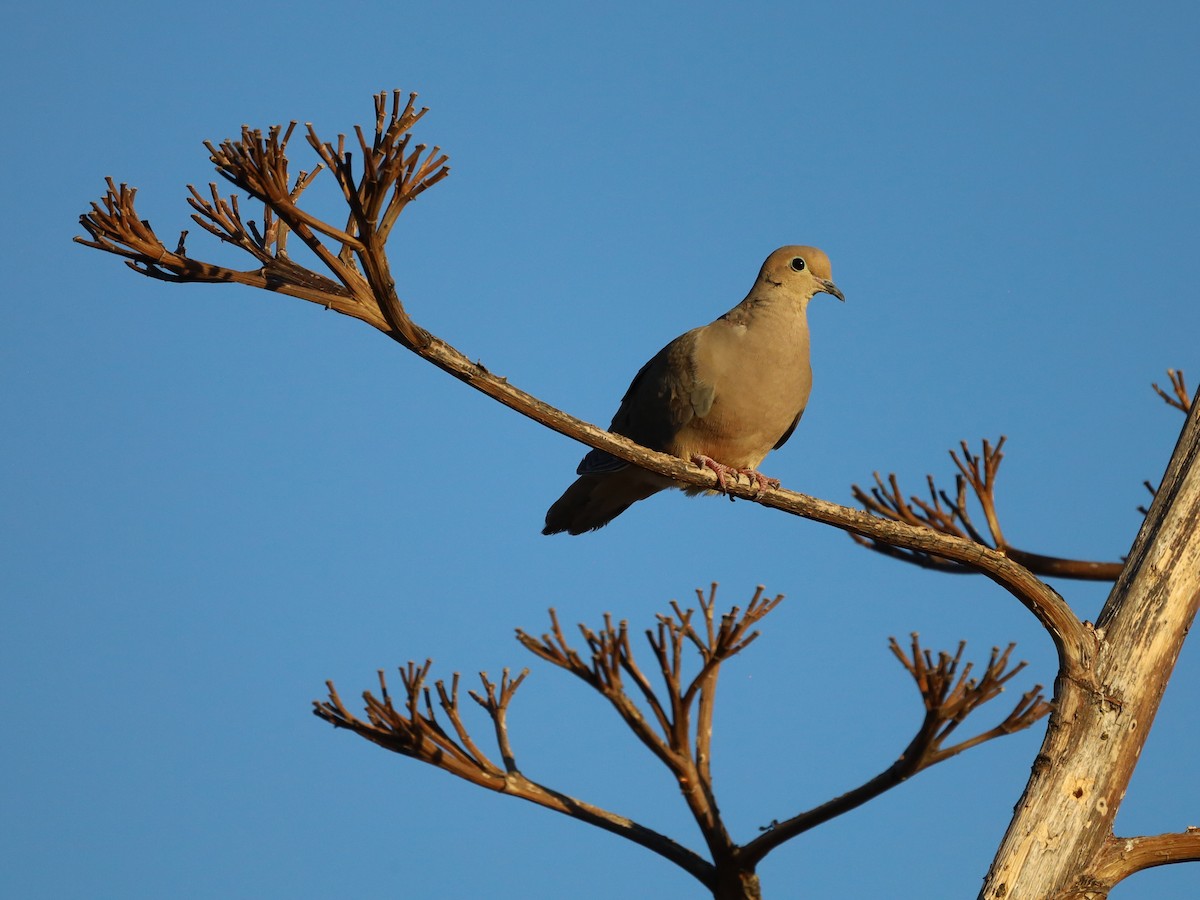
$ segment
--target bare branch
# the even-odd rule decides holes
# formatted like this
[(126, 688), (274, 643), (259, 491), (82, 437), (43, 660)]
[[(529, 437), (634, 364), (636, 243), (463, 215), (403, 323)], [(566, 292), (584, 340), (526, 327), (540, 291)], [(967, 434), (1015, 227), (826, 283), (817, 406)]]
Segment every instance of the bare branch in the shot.
[[(984, 439), (981, 454), (973, 454), (965, 441), (960, 443), (960, 451), (950, 450), (950, 456), (959, 471), (954, 496), (936, 487), (932, 474), (926, 476), (930, 500), (915, 495), (906, 498), (895, 474), (889, 474), (886, 485), (878, 472), (873, 474), (875, 485), (868, 492), (857, 485), (852, 486), (852, 495), (868, 512), (884, 518), (978, 543), (1017, 562), (1037, 575), (1085, 580), (1113, 581), (1120, 573), (1124, 563), (1105, 563), (1046, 556), (1021, 550), (1008, 544), (1003, 535), (995, 502), (996, 479), (1006, 438), (1002, 436), (994, 446)], [(857, 542), (875, 551), (924, 568), (961, 573), (981, 571), (976, 566), (908, 548), (900, 548), (884, 542), (856, 537)], [(982, 509), (991, 539), (985, 538), (971, 520), (967, 502), (968, 488)]]
[(1168, 369), (1167, 373), (1170, 381), (1173, 394), (1169, 394), (1156, 383), (1152, 383), (1153, 390), (1169, 405), (1185, 413), (1189, 412), (1194, 401), (1187, 391), (1183, 370)]
[(498, 790), (497, 779), (503, 780), (503, 772), (469, 741), (459, 715), (456, 678), (453, 691), (446, 693), (442, 682), (438, 682), (443, 707), (461, 741), (456, 741), (441, 726), (427, 702), (425, 712), (420, 709), (422, 698), (426, 699), (425, 682), (431, 663), (428, 659), (420, 669), (412, 661), (401, 672), (405, 693), (406, 710), (394, 707), (382, 670), (379, 675), (382, 700), (364, 691), (367, 721), (361, 720), (346, 709), (331, 682), (327, 682), (330, 700), (314, 703), (314, 714), (339, 727), (345, 728), (394, 752), (435, 765), (476, 784)]
[(1125, 838), (1113, 837), (1108, 840), (1101, 855), (1101, 859), (1092, 874), (1103, 885), (1111, 887), (1130, 875), (1148, 868), (1180, 862), (1200, 861), (1200, 827), (1190, 826), (1185, 832)]
[[(109, 184), (109, 194), (80, 219), (92, 240), (76, 238), (83, 244), (125, 257), (138, 273), (165, 280), (237, 282), (314, 301), (370, 324), (436, 366), (505, 405), (551, 429), (682, 484), (711, 489), (718, 483), (712, 471), (646, 448), (569, 415), (520, 390), (414, 323), (397, 296), (383, 243), (395, 218), (408, 202), (447, 174), (443, 155), (436, 148), (425, 156), (420, 146), (408, 151), (408, 129), (423, 115), (394, 92), (390, 114), (385, 114), (386, 95), (376, 96), (376, 135), (367, 154), (365, 138), (358, 141), (364, 156), (363, 172), (356, 181), (343, 136), (335, 145), (321, 141), (310, 126), (307, 137), (337, 181), (352, 211), (346, 228), (338, 229), (303, 212), (296, 202), (313, 175), (289, 181), (285, 149), (294, 127), (273, 126), (266, 134), (244, 128), (240, 140), (207, 145), (220, 173), (271, 208), (272, 218), (257, 235), (238, 224), (238, 217), (212, 200), (216, 222), (194, 192), (199, 217), (243, 246), (242, 230), (249, 231), (251, 247), (244, 248), (260, 263), (273, 224), (276, 236), (295, 232), (335, 276), (335, 282), (299, 267), (283, 256), (277, 237), (272, 261), (249, 273), (201, 263), (167, 249), (133, 211), (133, 190)], [(1056, 593), (1008, 555), (956, 534), (947, 534), (891, 516), (878, 517), (774, 487), (739, 482), (731, 484), (726, 494), (839, 528), (870, 541), (922, 557), (933, 557), (985, 573), (1023, 603), (1051, 633), (1066, 673), (1086, 679), (1096, 640)], [(336, 253), (321, 238), (339, 243)]]
[(751, 869), (772, 850), (788, 840), (863, 804), (896, 786), (921, 771), (990, 739), (1027, 728), (1050, 712), (1050, 705), (1043, 700), (1040, 686), (1036, 686), (1021, 697), (1013, 710), (998, 726), (948, 748), (941, 745), (968, 715), (1002, 692), (1004, 684), (1024, 668), (1025, 662), (1009, 668), (1009, 659), (1013, 645), (1002, 652), (994, 648), (983, 676), (977, 680), (970, 678), (971, 664), (961, 665), (965, 642), (960, 643), (954, 656), (942, 651), (936, 656), (920, 647), (918, 636), (914, 632), (911, 645), (911, 657), (906, 655), (894, 638), (890, 638), (890, 648), (912, 676), (922, 696), (926, 712), (922, 724), (910, 743), (890, 767), (859, 787), (812, 809), (783, 821), (775, 820), (754, 840), (739, 849), (738, 858), (743, 866)]
[[(645, 631), (664, 689), (657, 692), (636, 662), (630, 645), (627, 622), (615, 626), (607, 613), (604, 627), (596, 633), (581, 624), (580, 631), (592, 651), (590, 665), (567, 642), (552, 609), (552, 631), (536, 638), (519, 629), (516, 637), (530, 651), (581, 678), (609, 702), (630, 729), (672, 772), (717, 864), (730, 858), (735, 848), (721, 820), (711, 785), (711, 741), (713, 700), (721, 663), (747, 647), (758, 635), (750, 629), (782, 601), (782, 594), (767, 600), (760, 585), (744, 613), (736, 606), (722, 617), (719, 627), (714, 621), (715, 583), (707, 598), (697, 591), (704, 628), (703, 635), (693, 624), (696, 611), (672, 602), (673, 616), (659, 615), (656, 628)], [(684, 676), (683, 649), (691, 645), (701, 657), (700, 671), (688, 681)], [(624, 677), (632, 681), (652, 714), (657, 731), (624, 688)], [(697, 710), (695, 731), (692, 726), (693, 710)]]
[(506, 713), (513, 696), (525, 677), (526, 670), (513, 680), (506, 668), (497, 693), (496, 685), (482, 673), (483, 694), (472, 692), (472, 697), (491, 717), (505, 767), (499, 769), (472, 741), (459, 713), (457, 673), (449, 690), (441, 680), (435, 683), (441, 705), (457, 736), (453, 738), (437, 721), (425, 683), (431, 664), (428, 660), (419, 669), (412, 661), (401, 672), (406, 699), (402, 710), (393, 705), (382, 671), (379, 675), (382, 700), (365, 691), (366, 722), (348, 711), (331, 682), (327, 682), (329, 699), (314, 702), (314, 714), (338, 727), (345, 728), (387, 749), (434, 766), (481, 787), (523, 799), (603, 829), (650, 849), (684, 869), (710, 888), (715, 884), (715, 866), (680, 844), (629, 819), (542, 786), (520, 774), (507, 732)]
[(479, 673), (486, 693), (486, 698), (473, 691), (469, 692), (471, 697), (488, 712), (493, 721), (497, 744), (505, 764), (505, 771), (510, 774), (518, 772), (507, 729), (507, 708), (515, 692), (530, 671), (526, 667), (515, 680), (510, 678), (510, 670), (506, 667), (502, 673), (501, 690), (498, 698), (495, 684), (488, 679), (486, 673)]
[[(364, 721), (348, 711), (330, 682), (328, 700), (313, 703), (315, 715), (393, 751), (437, 767), (480, 786), (516, 796), (620, 834), (672, 860), (716, 892), (722, 877), (756, 884), (752, 871), (739, 868), (737, 849), (722, 823), (711, 784), (710, 753), (713, 696), (721, 662), (745, 649), (758, 635), (752, 628), (782, 601), (782, 595), (767, 599), (760, 585), (744, 613), (735, 606), (716, 623), (714, 615), (716, 584), (707, 595), (697, 591), (704, 633), (693, 624), (696, 611), (672, 602), (673, 616), (659, 615), (657, 628), (646, 632), (663, 680), (665, 695), (655, 690), (633, 660), (627, 623), (615, 624), (608, 613), (599, 632), (579, 626), (590, 652), (590, 663), (569, 644), (553, 609), (550, 632), (537, 639), (518, 629), (518, 640), (538, 656), (579, 677), (608, 700), (638, 737), (669, 767), (712, 853), (712, 863), (643, 826), (535, 783), (521, 773), (507, 728), (507, 710), (528, 670), (513, 678), (506, 668), (498, 685), (481, 672), (482, 690), (468, 693), (490, 718), (504, 768), (493, 763), (471, 737), (460, 712), (457, 673), (449, 689), (440, 679), (435, 685), (440, 707), (451, 728), (442, 727), (426, 684), (430, 662), (401, 669), (405, 701), (401, 708), (395, 707), (382, 672), (379, 676), (381, 699), (364, 692), (367, 717)], [(631, 679), (651, 708), (657, 732), (625, 691), (624, 678)], [(699, 673), (688, 682), (684, 674), (683, 647), (692, 647), (701, 658)], [(688, 722), (698, 701), (699, 711), (694, 747)]]
[[(526, 799), (622, 835), (674, 861), (719, 894), (721, 884), (753, 881), (754, 864), (781, 842), (878, 794), (912, 774), (989, 739), (1027, 727), (1048, 712), (1039, 687), (1027, 692), (1000, 725), (955, 744), (947, 743), (967, 714), (994, 697), (1022, 666), (1008, 668), (1012, 647), (994, 651), (983, 675), (973, 680), (961, 654), (922, 652), (914, 636), (911, 658), (893, 640), (893, 650), (917, 682), (927, 709), (921, 729), (894, 765), (856, 790), (771, 828), (744, 849), (735, 847), (725, 832), (712, 794), (709, 760), (713, 699), (721, 662), (754, 641), (753, 624), (780, 601), (762, 601), (760, 589), (744, 615), (735, 607), (716, 624), (713, 594), (699, 599), (703, 626), (677, 605), (647, 635), (667, 694), (656, 690), (634, 660), (626, 623), (614, 627), (609, 616), (598, 634), (580, 627), (592, 659), (588, 664), (569, 646), (552, 611), (553, 632), (539, 641), (517, 633), (528, 649), (576, 674), (602, 693), (674, 774), (713, 854), (714, 864), (633, 822), (543, 787), (521, 775), (508, 733), (507, 709), (524, 677), (504, 671), (499, 686), (481, 673), (482, 691), (470, 694), (490, 717), (504, 767), (494, 764), (474, 741), (461, 717), (456, 674), (450, 687), (436, 681), (440, 722), (426, 681), (430, 664), (401, 670), (406, 702), (396, 708), (380, 673), (380, 698), (364, 693), (366, 720), (351, 715), (329, 683), (329, 699), (314, 704), (315, 715), (393, 750), (489, 788)], [(243, 284), (300, 298), (360, 319), (476, 389), (547, 427), (682, 484), (712, 489), (716, 474), (651, 450), (574, 418), (519, 390), (414, 323), (399, 298), (384, 245), (405, 205), (449, 174), (441, 148), (412, 145), (410, 129), (425, 114), (395, 92), (376, 94), (373, 137), (356, 127), (352, 141), (361, 156), (357, 176), (344, 134), (328, 144), (306, 125), (307, 141), (322, 161), (309, 172), (289, 175), (288, 143), (298, 123), (258, 131), (243, 127), (240, 138), (206, 145), (220, 174), (264, 205), (261, 225), (244, 217), (236, 194), (223, 198), (213, 184), (206, 195), (189, 186), (192, 220), (209, 234), (249, 255), (255, 263), (247, 272), (200, 261), (188, 255), (184, 230), (171, 251), (135, 211), (136, 190), (108, 179), (106, 193), (80, 220), (88, 236), (77, 242), (122, 257), (135, 272), (161, 281)], [(1109, 671), (1122, 653), (1097, 658), (1097, 635), (1107, 632), (1111, 644), (1123, 623), (1107, 609), (1093, 631), (1035, 574), (1111, 580), (1123, 566), (1046, 557), (1013, 548), (1003, 536), (995, 502), (995, 486), (1004, 438), (975, 457), (964, 444), (950, 455), (959, 471), (952, 494), (927, 481), (930, 496), (905, 498), (894, 475), (855, 495), (870, 514), (760, 484), (731, 484), (727, 494), (840, 528), (882, 553), (942, 571), (980, 571), (1009, 591), (1038, 618), (1054, 640), (1060, 660), (1059, 714), (1076, 725), (1087, 713), (1086, 704), (1122, 703)], [(1184, 834), (1110, 840), (1101, 859), (1103, 872), (1114, 882), (1139, 868), (1200, 855), (1192, 830)], [(349, 209), (344, 228), (325, 222), (300, 207), (301, 197), (323, 168), (328, 168)], [(1140, 557), (1161, 523), (1148, 523), (1121, 578), (1151, 582), (1173, 567), (1148, 565)], [(1130, 689), (1125, 693), (1144, 700), (1131, 721), (1148, 724), (1179, 646), (1175, 643), (1168, 662), (1154, 669), (1154, 691)], [(1191, 414), (1185, 435), (1195, 430), (1195, 401), (1188, 397), (1182, 374), (1168, 369), (1173, 395), (1153, 385), (1164, 402)], [(289, 260), (286, 243), (294, 232), (330, 274), (314, 272)], [(1161, 493), (1174, 499), (1182, 483), (1179, 447)], [(699, 674), (687, 682), (682, 650), (686, 643), (700, 654)], [(1039, 813), (1030, 804), (1009, 829), (1021, 841), (1034, 833), (1022, 820)], [(984, 526), (976, 527), (968, 511), (968, 487), (982, 510)], [(1122, 737), (1135, 751), (1116, 760), (1131, 771), (1141, 737)], [(625, 690), (633, 683), (652, 714), (647, 719)], [(1124, 793), (1127, 771), (1108, 778)], [(1157, 497), (1150, 516), (1174, 503)], [(1155, 633), (1138, 620), (1127, 633)], [(1033, 859), (1027, 843), (1012, 859)], [(1195, 614), (1194, 593), (1181, 634)], [(1187, 516), (1172, 511), (1172, 530)], [(1183, 539), (1158, 541), (1179, 550)], [(1077, 793), (1050, 790), (1051, 799)], [(1060, 777), (1035, 771), (1034, 780)], [(1046, 746), (1059, 738), (1050, 727)], [(989, 885), (1008, 888), (989, 874)]]
[[(1186, 414), (1190, 412), (1194, 401), (1188, 394), (1182, 370), (1167, 369), (1167, 373), (1170, 379), (1173, 395), (1166, 392), (1156, 383), (1152, 384), (1152, 388), (1168, 405), (1180, 410)], [(1153, 499), (1157, 491), (1150, 481), (1146, 480), (1143, 483)], [(1148, 515), (1148, 506), (1138, 506), (1137, 511), (1144, 516)]]
[(1006, 649), (993, 648), (983, 675), (977, 680), (969, 677), (973, 667), (970, 663), (958, 671), (965, 643), (961, 641), (954, 657), (944, 652), (940, 653), (935, 664), (931, 652), (921, 650), (917, 633), (912, 633), (912, 657), (907, 657), (894, 638), (890, 639), (890, 648), (912, 676), (922, 694), (930, 720), (940, 723), (932, 733), (920, 769), (949, 758), (988, 740), (1025, 729), (1050, 712), (1050, 704), (1044, 701), (1040, 684), (1021, 697), (1013, 711), (996, 727), (952, 746), (944, 747), (944, 742), (970, 713), (1002, 692), (1005, 684), (1027, 666), (1023, 661), (1009, 669), (1009, 660), (1015, 645), (1010, 643)]

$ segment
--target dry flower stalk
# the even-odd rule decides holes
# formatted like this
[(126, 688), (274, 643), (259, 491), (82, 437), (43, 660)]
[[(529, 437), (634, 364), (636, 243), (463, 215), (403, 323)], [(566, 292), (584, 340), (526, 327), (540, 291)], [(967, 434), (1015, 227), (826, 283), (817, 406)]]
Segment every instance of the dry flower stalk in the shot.
[[(1007, 542), (1002, 531), (995, 498), (996, 483), (1006, 437), (1002, 436), (994, 445), (984, 439), (981, 454), (974, 454), (963, 440), (959, 451), (951, 450), (949, 455), (958, 469), (953, 496), (937, 486), (932, 475), (926, 475), (928, 499), (913, 495), (906, 498), (894, 473), (885, 482), (878, 472), (873, 473), (875, 485), (868, 490), (852, 485), (853, 496), (868, 512), (883, 518), (974, 542), (1015, 561), (1034, 574), (1083, 580), (1113, 581), (1121, 572), (1123, 562), (1097, 562), (1046, 556), (1018, 549)], [(978, 568), (925, 551), (909, 549), (852, 534), (858, 543), (883, 554), (925, 568), (954, 573), (974, 573)], [(987, 535), (972, 520), (968, 501), (972, 495), (983, 512)]]
[[(628, 623), (606, 614), (601, 629), (578, 626), (585, 648), (577, 649), (565, 633), (554, 610), (550, 610), (551, 629), (538, 637), (518, 629), (517, 638), (527, 650), (580, 679), (608, 702), (623, 722), (669, 771), (706, 842), (708, 859), (629, 819), (532, 781), (520, 771), (508, 729), (508, 709), (528, 670), (514, 677), (505, 669), (498, 684), (480, 672), (482, 690), (467, 692), (490, 719), (501, 763), (494, 762), (470, 735), (459, 702), (459, 676), (456, 672), (449, 687), (441, 680), (428, 687), (429, 661), (400, 669), (404, 697), (397, 706), (380, 671), (380, 696), (364, 692), (365, 720), (349, 711), (330, 682), (328, 699), (314, 702), (315, 715), (390, 750), (441, 769), (480, 786), (526, 800), (608, 830), (659, 853), (696, 877), (718, 897), (758, 897), (757, 864), (777, 846), (875, 797), (921, 771), (988, 740), (1027, 728), (1050, 711), (1038, 685), (1026, 693), (1000, 724), (948, 747), (945, 742), (970, 714), (995, 697), (1026, 664), (1009, 665), (1012, 645), (1002, 652), (995, 648), (980, 678), (972, 678), (973, 664), (963, 662), (964, 642), (953, 655), (923, 650), (914, 633), (909, 657), (893, 639), (890, 647), (916, 682), (926, 710), (916, 735), (892, 766), (859, 787), (817, 807), (772, 823), (746, 844), (736, 844), (722, 820), (712, 780), (712, 743), (715, 693), (722, 664), (757, 640), (759, 623), (784, 600), (782, 595), (767, 597), (760, 585), (744, 610), (736, 606), (717, 616), (714, 583), (707, 594), (697, 589), (698, 612), (672, 601), (670, 614), (658, 614), (656, 626), (644, 632), (653, 663), (646, 669), (635, 658)], [(688, 675), (687, 656), (696, 658), (695, 674)]]

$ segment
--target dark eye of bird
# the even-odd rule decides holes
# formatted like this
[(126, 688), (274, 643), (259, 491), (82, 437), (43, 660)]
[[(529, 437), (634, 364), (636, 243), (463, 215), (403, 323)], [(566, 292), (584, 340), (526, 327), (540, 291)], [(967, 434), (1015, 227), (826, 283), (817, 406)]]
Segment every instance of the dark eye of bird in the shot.
[(803, 258), (797, 257), (791, 260), (791, 267), (793, 270), (798, 272), (804, 270), (806, 264)]

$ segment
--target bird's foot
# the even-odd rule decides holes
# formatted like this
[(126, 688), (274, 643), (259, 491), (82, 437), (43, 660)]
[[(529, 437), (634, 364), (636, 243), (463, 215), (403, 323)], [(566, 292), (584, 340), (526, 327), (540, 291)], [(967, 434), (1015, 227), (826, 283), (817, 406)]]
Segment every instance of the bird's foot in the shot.
[(707, 468), (716, 474), (720, 491), (727, 494), (728, 490), (727, 478), (730, 473), (737, 474), (737, 470), (720, 463), (708, 456), (698, 454), (691, 457), (691, 462), (703, 469)]
[(755, 469), (737, 469), (737, 473), (746, 475), (756, 486), (756, 495), (769, 488), (778, 488), (781, 484), (780, 480), (766, 476)]
[(727, 466), (705, 455), (696, 455), (691, 458), (692, 462), (702, 468), (707, 468), (716, 474), (719, 488), (722, 493), (728, 494), (728, 479), (731, 474), (735, 477), (745, 475), (756, 487), (756, 494), (761, 493), (764, 489), (779, 487), (781, 482), (777, 479), (771, 478), (752, 468), (738, 468)]

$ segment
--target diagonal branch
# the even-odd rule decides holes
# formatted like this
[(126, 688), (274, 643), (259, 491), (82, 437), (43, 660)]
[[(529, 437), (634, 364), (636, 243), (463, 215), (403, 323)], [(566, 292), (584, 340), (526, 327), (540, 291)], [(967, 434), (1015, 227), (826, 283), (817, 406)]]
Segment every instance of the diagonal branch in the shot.
[[(263, 245), (246, 249), (260, 265), (254, 271), (241, 272), (192, 260), (184, 253), (182, 241), (175, 252), (168, 251), (149, 226), (135, 215), (133, 190), (110, 182), (107, 196), (80, 220), (91, 239), (77, 238), (84, 245), (125, 257), (135, 272), (164, 280), (236, 282), (299, 297), (365, 321), (434, 365), (508, 407), (570, 438), (683, 484), (713, 489), (717, 475), (668, 454), (654, 452), (567, 414), (517, 388), (414, 323), (398, 297), (383, 244), (400, 209), (447, 174), (444, 156), (436, 147), (422, 160), (420, 147), (408, 149), (408, 129), (423, 115), (394, 92), (390, 115), (385, 115), (386, 94), (376, 96), (376, 132), (368, 154), (364, 137), (357, 142), (365, 157), (361, 175), (355, 178), (343, 135), (336, 144), (321, 142), (309, 128), (308, 139), (341, 188), (351, 211), (346, 228), (332, 227), (301, 210), (297, 202), (312, 175), (289, 181), (286, 152), (293, 127), (274, 126), (266, 133), (246, 129), (239, 140), (207, 145), (220, 174), (263, 202), (272, 213), (259, 235), (296, 233), (335, 278), (308, 271), (287, 259), (277, 240), (269, 263), (262, 265)], [(853, 535), (918, 556), (935, 557), (984, 573), (1014, 595), (1050, 632), (1066, 674), (1086, 682), (1096, 640), (1058, 595), (1009, 555), (969, 539), (890, 517), (871, 515), (794, 492), (735, 482), (727, 494), (848, 531)], [(213, 200), (215, 218), (202, 208), (196, 214), (241, 246), (236, 217), (229, 216), (231, 233), (221, 221), (227, 211)]]
[(410, 662), (401, 672), (405, 695), (404, 707), (398, 708), (392, 703), (382, 671), (379, 675), (382, 700), (365, 691), (366, 721), (348, 711), (331, 682), (327, 682), (329, 699), (314, 702), (314, 715), (338, 727), (347, 729), (384, 748), (434, 766), (481, 787), (523, 799), (603, 829), (652, 850), (677, 865), (711, 888), (715, 878), (714, 865), (667, 837), (629, 819), (551, 789), (529, 779), (519, 771), (507, 731), (506, 711), (528, 670), (513, 679), (506, 668), (499, 687), (481, 672), (482, 694), (471, 692), (472, 697), (490, 715), (505, 768), (497, 767), (474, 743), (460, 715), (457, 673), (449, 690), (440, 679), (435, 685), (441, 707), (450, 722), (454, 734), (446, 731), (437, 719), (425, 681), (431, 665), (428, 660), (421, 668)]
[[(1169, 394), (1156, 383), (1152, 383), (1153, 390), (1170, 406), (1188, 414), (1192, 407), (1194, 400), (1188, 393), (1182, 370), (1168, 369), (1167, 373), (1170, 380), (1173, 393)], [(1157, 489), (1147, 480), (1142, 483), (1153, 499), (1157, 493)], [(1138, 506), (1137, 511), (1143, 516), (1149, 515), (1149, 506)]]
[(922, 696), (926, 711), (924, 719), (914, 738), (892, 765), (859, 787), (814, 808), (783, 821), (773, 821), (759, 837), (739, 849), (738, 860), (751, 869), (771, 851), (783, 843), (871, 800), (923, 770), (988, 740), (1025, 729), (1049, 713), (1051, 705), (1043, 699), (1040, 684), (1025, 693), (1005, 719), (995, 727), (952, 746), (942, 745), (969, 714), (998, 695), (1008, 681), (1025, 667), (1024, 661), (1009, 669), (1009, 659), (1013, 645), (1002, 652), (994, 648), (984, 673), (979, 680), (969, 678), (973, 666), (969, 663), (959, 670), (966, 642), (960, 642), (956, 654), (939, 653), (935, 661), (930, 651), (921, 648), (915, 632), (912, 636), (911, 657), (906, 655), (894, 638), (890, 639), (890, 648), (912, 676)]
[(1169, 405), (1185, 413), (1190, 411), (1193, 400), (1186, 387), (1183, 370), (1168, 369), (1167, 372), (1172, 390), (1172, 394), (1169, 394), (1156, 383), (1152, 383), (1153, 390)]
[[(518, 629), (518, 640), (536, 655), (579, 677), (606, 699), (634, 734), (662, 761), (674, 777), (719, 869), (736, 849), (720, 817), (711, 780), (712, 705), (721, 664), (748, 646), (759, 634), (751, 629), (783, 600), (782, 595), (767, 599), (760, 585), (744, 613), (735, 605), (716, 626), (714, 615), (716, 584), (707, 597), (697, 591), (704, 628), (703, 635), (693, 624), (696, 611), (672, 602), (673, 616), (659, 615), (657, 627), (645, 632), (664, 687), (656, 691), (635, 660), (624, 620), (614, 627), (611, 615), (605, 615), (605, 626), (596, 633), (582, 624), (579, 628), (591, 652), (589, 662), (569, 644), (552, 609), (552, 630), (538, 638)], [(683, 650), (690, 645), (702, 659), (699, 672), (689, 680), (684, 675)], [(648, 719), (625, 689), (626, 676), (633, 684), (653, 715)]]

